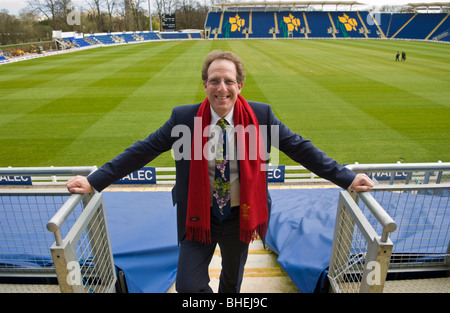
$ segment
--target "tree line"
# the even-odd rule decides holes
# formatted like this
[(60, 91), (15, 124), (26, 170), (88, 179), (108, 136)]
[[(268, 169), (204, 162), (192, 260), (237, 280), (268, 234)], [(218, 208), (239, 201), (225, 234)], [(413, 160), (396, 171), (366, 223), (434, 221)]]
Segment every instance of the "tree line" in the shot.
[(47, 41), (52, 39), (52, 30), (73, 31), (81, 33), (116, 32), (129, 31), (162, 30), (162, 15), (167, 14), (175, 14), (176, 20), (176, 30), (187, 29), (203, 29), (210, 4), (220, 2), (216, 0), (151, 0), (152, 27), (150, 29), (150, 21), (148, 9), (148, 0), (81, 0), (77, 1), (65, 0), (27, 0), (27, 6), (19, 12), (18, 16), (12, 15), (6, 10), (0, 10), (0, 45), (16, 44), (30, 42)]

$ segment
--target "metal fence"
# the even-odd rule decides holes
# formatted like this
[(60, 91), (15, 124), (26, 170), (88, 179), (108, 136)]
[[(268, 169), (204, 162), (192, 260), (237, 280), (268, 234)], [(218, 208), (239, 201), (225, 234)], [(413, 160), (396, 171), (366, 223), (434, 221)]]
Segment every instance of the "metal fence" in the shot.
[[(21, 277), (57, 277), (58, 283), (62, 292), (113, 292), (115, 288), (116, 277), (109, 237), (102, 195), (97, 192), (85, 195), (71, 195), (65, 190), (38, 190), (32, 187), (26, 186), (26, 188), (0, 190), (0, 277), (16, 278)], [(90, 167), (77, 167), (73, 168), (0, 168), (0, 175), (86, 175), (96, 168)]]
[[(394, 221), (368, 192), (356, 194), (341, 190), (340, 195), (328, 276), (330, 283), (333, 292), (382, 292), (387, 273), (393, 245), (389, 237), (389, 233), (394, 231), (398, 227)], [(369, 216), (364, 215), (357, 203), (359, 199), (368, 208)], [(370, 220), (381, 226), (381, 231), (376, 231)]]
[[(306, 169), (305, 167), (299, 165), (297, 166), (284, 166), (284, 183), (295, 183), (293, 184), (302, 183), (316, 183), (333, 185), (330, 182), (320, 177)], [(52, 173), (51, 171), (47, 170), (46, 175), (40, 174), (41, 175), (32, 174), (28, 179), (20, 176), (12, 177), (9, 179), (18, 181), (29, 180), (29, 184), (35, 186), (52, 186), (65, 185), (68, 179), (72, 178), (74, 175), (64, 175)], [(155, 167), (156, 185), (174, 185), (176, 176), (175, 174), (176, 168), (174, 167)], [(136, 179), (135, 184), (146, 184), (146, 182), (143, 183)], [(16, 170), (13, 168), (8, 168), (10, 169), (9, 173), (12, 173), (11, 170)], [(58, 169), (56, 168), (48, 168), (51, 169)]]
[[(401, 164), (355, 165), (349, 166), (356, 172), (363, 172), (373, 177), (377, 184), (370, 193), (350, 193), (342, 190), (339, 202), (333, 247), (328, 276), (332, 292), (382, 292), (387, 273), (421, 273), (425, 276), (438, 272), (448, 275), (450, 268), (450, 163), (425, 163), (423, 164)], [(391, 221), (395, 221), (396, 231)]]
[[(101, 193), (96, 193), (85, 195), (72, 195), (47, 224), (47, 229), (54, 233), (55, 241), (51, 248), (51, 252), (60, 288), (62, 292), (88, 292), (92, 293), (105, 292), (111, 292), (115, 291), (116, 276), (106, 219), (103, 198)], [(61, 231), (61, 226), (66, 222), (67, 218), (72, 212), (82, 201), (84, 209), (65, 237), (63, 238)]]

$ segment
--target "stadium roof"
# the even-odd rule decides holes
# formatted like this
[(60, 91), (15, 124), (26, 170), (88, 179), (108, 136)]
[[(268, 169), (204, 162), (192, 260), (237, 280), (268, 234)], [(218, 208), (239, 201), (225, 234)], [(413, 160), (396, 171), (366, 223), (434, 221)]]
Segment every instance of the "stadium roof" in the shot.
[[(290, 7), (303, 8), (308, 8), (314, 6), (322, 6), (322, 10), (324, 6), (336, 6), (336, 11), (338, 6), (342, 6), (344, 5), (352, 7), (353, 6), (363, 6), (368, 5), (364, 2), (352, 1), (246, 1), (242, 2), (227, 2), (219, 3), (211, 5), (211, 8), (215, 10), (235, 10), (239, 8), (264, 8), (264, 9), (277, 7), (278, 8), (286, 8)], [(426, 8), (427, 10), (430, 8), (450, 8), (450, 2), (431, 2), (427, 3), (425, 2), (423, 3), (409, 3), (405, 5), (397, 5), (400, 6), (407, 7), (411, 7), (415, 9), (422, 8)]]
[(219, 3), (211, 5), (211, 8), (214, 8), (224, 10), (228, 8), (247, 7), (305, 7), (314, 6), (335, 5), (336, 7), (340, 5), (345, 5), (349, 6), (358, 5), (365, 5), (357, 1), (258, 1), (254, 2), (250, 1), (248, 2), (229, 2)]
[(409, 3), (405, 6), (411, 6), (416, 8), (419, 7), (441, 7), (439, 8), (446, 7), (450, 7), (450, 2), (433, 2), (431, 3)]

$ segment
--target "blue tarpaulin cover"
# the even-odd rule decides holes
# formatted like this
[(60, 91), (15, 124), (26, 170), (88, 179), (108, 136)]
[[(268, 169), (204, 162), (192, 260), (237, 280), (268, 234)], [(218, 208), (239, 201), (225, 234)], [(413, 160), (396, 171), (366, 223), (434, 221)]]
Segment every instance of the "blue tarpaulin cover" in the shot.
[[(178, 250), (176, 235), (176, 211), (172, 206), (170, 192), (104, 192), (105, 203), (113, 253), (116, 266), (124, 271), (129, 292), (165, 292), (175, 281)], [(329, 263), (339, 189), (317, 189), (271, 190), (273, 205), (266, 242), (269, 247), (279, 254), (278, 261), (299, 289), (303, 292), (314, 292)]]
[(124, 271), (127, 284), (128, 291), (134, 293), (141, 293), (166, 292), (175, 281), (178, 255), (178, 249), (176, 219), (176, 210), (172, 204), (171, 192), (103, 192), (114, 261), (117, 267)]
[(266, 241), (267, 245), (278, 254), (278, 261), (300, 291), (306, 293), (318, 291), (329, 264), (340, 188), (331, 188), (329, 189), (297, 189), (271, 190), (272, 202), (272, 209)]

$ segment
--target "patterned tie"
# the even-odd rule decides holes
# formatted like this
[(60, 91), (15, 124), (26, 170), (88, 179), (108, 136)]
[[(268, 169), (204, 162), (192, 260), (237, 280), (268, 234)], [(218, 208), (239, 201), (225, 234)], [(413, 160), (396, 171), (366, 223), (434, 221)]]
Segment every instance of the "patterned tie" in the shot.
[(227, 123), (225, 119), (220, 119), (217, 124), (221, 127), (222, 131), (218, 141), (217, 147), (215, 167), (215, 177), (213, 189), (213, 207), (212, 212), (221, 222), (230, 214), (230, 169), (228, 157), (227, 155), (226, 128)]

